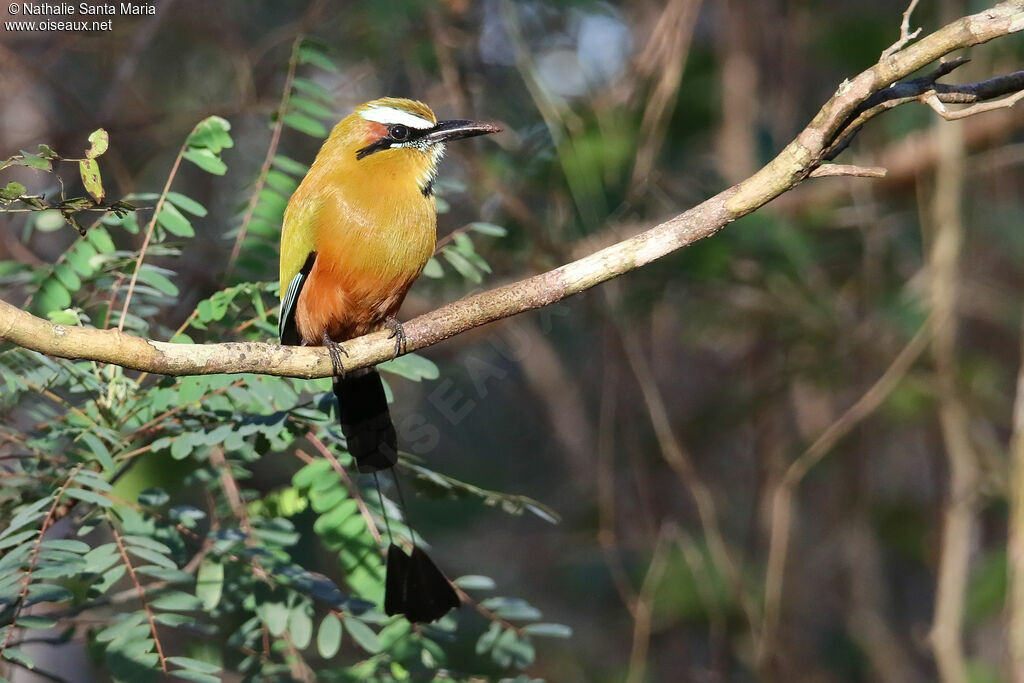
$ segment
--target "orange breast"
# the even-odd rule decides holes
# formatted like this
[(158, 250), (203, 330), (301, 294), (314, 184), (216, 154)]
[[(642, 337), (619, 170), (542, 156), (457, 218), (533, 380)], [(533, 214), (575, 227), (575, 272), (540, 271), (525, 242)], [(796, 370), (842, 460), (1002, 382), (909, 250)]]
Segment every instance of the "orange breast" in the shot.
[(388, 318), (396, 315), (409, 289), (433, 252), (436, 236), (436, 218), (432, 199), (424, 198), (417, 188), (413, 193), (397, 191), (393, 184), (384, 195), (373, 193), (386, 188), (363, 186), (361, 193), (320, 192), (321, 203), (316, 213), (315, 246), (317, 258), (299, 296), (296, 312), (297, 329), (306, 344), (321, 344), (324, 331), (334, 340), (339, 342), (381, 329)]
[(296, 313), (296, 324), (303, 341), (308, 344), (320, 344), (325, 330), (331, 339), (341, 342), (380, 329), (388, 318), (396, 315), (418, 271), (410, 277), (398, 277), (386, 280), (364, 272), (339, 270), (328, 265), (318, 257), (299, 297)]

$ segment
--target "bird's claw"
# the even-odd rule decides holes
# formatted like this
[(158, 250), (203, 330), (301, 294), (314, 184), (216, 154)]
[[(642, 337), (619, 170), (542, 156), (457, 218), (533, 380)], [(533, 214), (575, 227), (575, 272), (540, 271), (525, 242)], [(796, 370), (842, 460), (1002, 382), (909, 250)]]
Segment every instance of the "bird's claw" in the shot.
[(333, 373), (336, 376), (344, 378), (346, 373), (341, 358), (342, 354), (348, 356), (347, 352), (342, 345), (331, 339), (325, 331), (322, 338), (323, 344), (327, 349), (331, 358)]
[(395, 317), (390, 317), (385, 321), (385, 325), (391, 332), (388, 338), (395, 339), (395, 345), (394, 358), (407, 351), (407, 337), (402, 324)]

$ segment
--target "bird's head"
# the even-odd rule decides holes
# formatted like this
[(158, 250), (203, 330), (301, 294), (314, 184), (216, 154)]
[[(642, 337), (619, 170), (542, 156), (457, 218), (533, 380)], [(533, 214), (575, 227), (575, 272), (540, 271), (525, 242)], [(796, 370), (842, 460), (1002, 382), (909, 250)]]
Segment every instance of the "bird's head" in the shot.
[(431, 195), (438, 164), (443, 155), (446, 141), (498, 132), (502, 129), (492, 123), (463, 120), (438, 121), (429, 107), (421, 102), (400, 98), (381, 98), (361, 105), (339, 123), (331, 137), (342, 143), (346, 153), (353, 156), (345, 162), (354, 160), (356, 169), (398, 182), (407, 177), (416, 183), (424, 195)]

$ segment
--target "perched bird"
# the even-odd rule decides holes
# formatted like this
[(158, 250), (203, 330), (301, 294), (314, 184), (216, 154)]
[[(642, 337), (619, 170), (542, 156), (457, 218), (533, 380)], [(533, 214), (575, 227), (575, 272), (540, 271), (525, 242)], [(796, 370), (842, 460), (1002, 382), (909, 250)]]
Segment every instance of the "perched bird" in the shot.
[[(280, 272), (281, 303), (279, 331), (282, 345), (325, 345), (330, 351), (335, 370), (334, 386), (342, 431), (360, 472), (375, 472), (393, 467), (397, 461), (397, 440), (379, 374), (372, 368), (344, 373), (341, 342), (382, 329), (390, 329), (395, 340), (395, 355), (401, 352), (406, 338), (396, 315), (408, 291), (435, 250), (436, 214), (433, 184), (447, 141), (501, 131), (495, 124), (462, 120), (438, 121), (427, 105), (410, 99), (382, 98), (359, 106), (335, 126), (286, 208), (281, 241)], [(448, 579), (415, 543), (411, 557), (392, 542), (388, 550), (385, 604), (387, 614), (402, 614), (413, 623), (434, 621), (460, 602)]]

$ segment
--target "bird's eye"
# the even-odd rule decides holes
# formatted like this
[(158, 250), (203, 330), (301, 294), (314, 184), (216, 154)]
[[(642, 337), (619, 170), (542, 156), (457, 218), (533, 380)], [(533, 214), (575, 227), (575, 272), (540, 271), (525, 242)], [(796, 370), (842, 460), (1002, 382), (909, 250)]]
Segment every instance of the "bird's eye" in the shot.
[(397, 141), (401, 141), (407, 139), (410, 133), (409, 129), (405, 126), (400, 124), (389, 126), (389, 137)]

